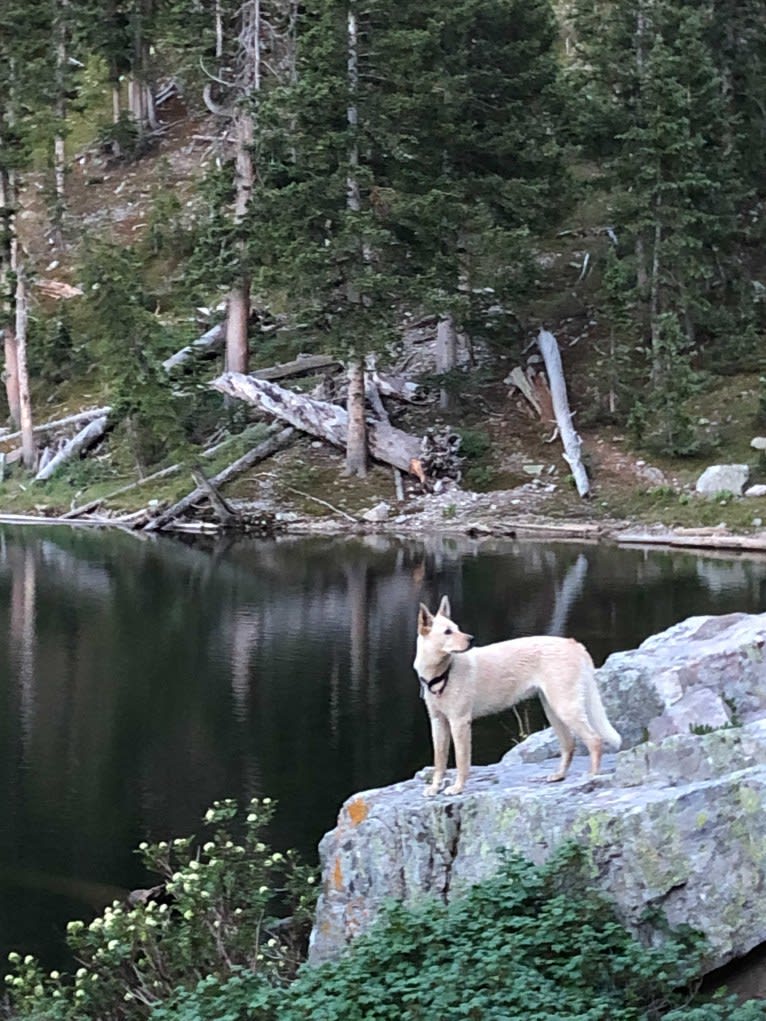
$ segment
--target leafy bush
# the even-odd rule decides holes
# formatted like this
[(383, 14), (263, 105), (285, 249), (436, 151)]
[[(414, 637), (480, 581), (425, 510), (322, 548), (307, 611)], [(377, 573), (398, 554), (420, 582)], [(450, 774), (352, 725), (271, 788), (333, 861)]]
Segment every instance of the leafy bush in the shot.
[[(236, 845), (224, 826), (236, 817), (234, 802), (218, 802), (206, 819), (216, 829), (212, 839), (190, 858), (191, 839), (142, 847), (145, 861), (165, 878), (171, 905), (148, 903), (128, 910), (117, 903), (89, 926), (71, 922), (68, 941), (82, 965), (72, 979), (44, 974), (32, 956), (11, 955), (12, 971), (7, 977), (15, 1017), (30, 1021), (326, 1021), (647, 1021), (766, 1021), (766, 1003), (737, 1004), (732, 996), (701, 1003), (693, 994), (704, 951), (703, 938), (689, 930), (665, 931), (660, 945), (648, 946), (636, 939), (617, 918), (611, 904), (594, 886), (585, 854), (573, 843), (562, 848), (542, 867), (510, 855), (498, 875), (448, 905), (428, 899), (413, 907), (396, 904), (338, 960), (316, 968), (302, 967), (294, 977), (296, 954), (294, 926), (275, 921), (268, 911), (279, 888), (291, 893), (298, 923), (306, 920), (314, 900), (304, 892), (312, 876), (291, 857), (272, 854), (258, 838), (274, 807), (268, 801), (251, 803), (244, 843)], [(656, 917), (650, 920), (653, 933), (663, 926)]]
[(455, 431), (460, 435), (461, 440), (460, 449), (461, 456), (471, 459), (478, 459), (485, 455), (491, 450), (492, 444), (491, 438), (486, 431), (478, 429), (459, 428)]
[[(79, 920), (68, 923), (67, 942), (79, 966), (73, 976), (45, 972), (31, 955), (10, 954), (10, 970), (6, 977), (12, 1016), (35, 1021), (123, 1021), (148, 1017), (153, 1006), (167, 999), (178, 987), (237, 979), (244, 970), (250, 982), (263, 982), (266, 975), (274, 986), (292, 976), (303, 953), (314, 902), (314, 871), (300, 863), (294, 853), (273, 853), (261, 838), (275, 811), (271, 799), (253, 800), (245, 814), (243, 839), (233, 839), (239, 809), (231, 799), (215, 803), (205, 816), (205, 823), (212, 831), (208, 840), (195, 850), (193, 837), (139, 846), (144, 864), (164, 881), (151, 895), (130, 906), (117, 901), (88, 925)], [(277, 911), (292, 913), (289, 919), (277, 919)]]
[(690, 986), (701, 966), (702, 939), (690, 932), (667, 933), (661, 946), (648, 947), (637, 941), (617, 919), (608, 900), (592, 886), (581, 852), (570, 844), (539, 868), (519, 858), (510, 858), (498, 876), (475, 887), (463, 898), (447, 906), (430, 900), (417, 907), (393, 906), (372, 931), (358, 940), (341, 959), (318, 968), (303, 968), (289, 988), (268, 987), (262, 975), (237, 974), (223, 983), (208, 979), (153, 1012), (151, 1021), (349, 1021), (514, 1021), (652, 1021), (765, 1021), (766, 1005), (755, 1003), (737, 1007), (731, 997), (696, 1005)]

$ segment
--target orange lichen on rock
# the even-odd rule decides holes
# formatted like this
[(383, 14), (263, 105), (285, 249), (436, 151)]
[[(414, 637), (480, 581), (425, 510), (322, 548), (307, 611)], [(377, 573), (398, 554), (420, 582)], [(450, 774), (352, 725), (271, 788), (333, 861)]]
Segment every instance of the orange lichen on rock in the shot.
[(336, 857), (332, 872), (332, 882), (334, 889), (338, 891), (343, 890), (344, 886), (344, 881), (340, 858)]
[(366, 820), (369, 810), (367, 803), (361, 798), (357, 798), (348, 805), (347, 810), (349, 818), (353, 826), (357, 826)]

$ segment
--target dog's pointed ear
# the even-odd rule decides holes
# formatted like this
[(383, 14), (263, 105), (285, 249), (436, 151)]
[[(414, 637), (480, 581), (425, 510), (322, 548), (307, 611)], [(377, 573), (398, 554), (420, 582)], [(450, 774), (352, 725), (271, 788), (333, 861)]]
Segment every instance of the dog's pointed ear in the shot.
[(428, 608), (422, 603), (420, 603), (418, 614), (418, 634), (425, 635), (429, 633), (431, 629), (433, 621), (433, 616)]
[(445, 617), (450, 618), (451, 616), (451, 610), (450, 603), (448, 598), (445, 594), (442, 598), (437, 614)]

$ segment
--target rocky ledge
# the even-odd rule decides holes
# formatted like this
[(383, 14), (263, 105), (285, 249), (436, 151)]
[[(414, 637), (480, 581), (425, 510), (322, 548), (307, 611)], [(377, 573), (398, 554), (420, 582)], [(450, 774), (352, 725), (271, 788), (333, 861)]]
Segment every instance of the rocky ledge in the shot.
[(564, 840), (576, 839), (591, 849), (600, 885), (613, 897), (624, 920), (638, 930), (647, 908), (659, 908), (672, 925), (686, 923), (706, 933), (710, 948), (708, 969), (718, 967), (766, 941), (766, 687), (766, 614), (691, 618), (644, 642), (637, 650), (613, 654), (599, 671), (599, 681), (610, 718), (625, 739), (621, 753), (605, 757), (602, 775), (589, 778), (586, 756), (576, 756), (570, 776), (562, 784), (545, 784), (541, 761), (558, 753), (550, 732), (545, 731), (518, 745), (496, 765), (475, 768), (462, 796), (424, 799), (422, 777), (354, 795), (342, 806), (337, 825), (320, 844), (323, 880), (309, 957), (315, 964), (333, 956), (374, 921), (387, 900), (414, 901), (428, 895), (448, 900), (495, 871), (502, 854), (512, 850), (540, 863)]

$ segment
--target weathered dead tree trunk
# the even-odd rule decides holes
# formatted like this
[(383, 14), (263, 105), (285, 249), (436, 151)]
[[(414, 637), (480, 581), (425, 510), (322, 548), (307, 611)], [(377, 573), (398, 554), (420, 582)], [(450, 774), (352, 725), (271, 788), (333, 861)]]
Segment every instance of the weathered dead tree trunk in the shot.
[(15, 301), (16, 349), (19, 393), (20, 425), (22, 445), (22, 458), (25, 468), (30, 471), (34, 469), (36, 461), (36, 446), (34, 441), (33, 424), (27, 356), (28, 299), (25, 268), (21, 261), (20, 254), (17, 249), (15, 265), (17, 276)]
[(367, 476), (367, 429), (365, 413), (365, 398), (364, 369), (360, 359), (351, 359), (348, 364), (347, 374), (348, 384), (347, 406), (348, 418), (348, 427), (346, 451), (345, 470), (348, 475), (363, 478)]
[(237, 513), (219, 492), (215, 485), (207, 477), (199, 465), (194, 465), (190, 471), (199, 488), (205, 492), (215, 513), (222, 525), (227, 526), (238, 519)]
[[(86, 422), (91, 420), (109, 415), (112, 409), (109, 405), (104, 407), (86, 410), (63, 418), (39, 424), (33, 427), (34, 434), (42, 433), (81, 422)], [(4, 442), (18, 438), (22, 435), (20, 430), (15, 432), (0, 435), (0, 439)]]
[(196, 353), (203, 353), (223, 346), (226, 336), (227, 325), (225, 320), (213, 326), (197, 339), (168, 358), (162, 364), (163, 369), (168, 372), (187, 361)]
[(556, 339), (549, 331), (541, 329), (537, 339), (538, 346), (543, 357), (549, 381), (555, 417), (564, 448), (564, 458), (570, 467), (579, 495), (584, 498), (590, 496), (590, 486), (586, 470), (582, 462), (581, 451), (582, 442), (573, 425), (559, 348)]
[(45, 481), (51, 477), (63, 463), (91, 447), (102, 438), (106, 430), (108, 419), (104, 416), (89, 423), (72, 438), (35, 476), (35, 481)]
[(16, 335), (12, 329), (8, 328), (4, 330), (4, 357), (5, 361), (4, 380), (7, 400), (13, 424), (18, 428), (20, 424), (20, 400)]
[[(221, 471), (208, 482), (213, 486), (219, 488), (231, 479), (269, 457), (292, 442), (294, 438), (294, 429), (286, 428), (270, 437)], [(150, 521), (145, 528), (146, 532), (160, 530), (187, 511), (208, 494), (208, 489), (198, 485), (194, 490)]]
[[(455, 369), (457, 362), (457, 334), (453, 317), (448, 314), (441, 317), (438, 322), (435, 347), (435, 369), (438, 374), (446, 374)], [(449, 410), (454, 402), (449, 386), (442, 386), (440, 390), (439, 405), (442, 410)]]
[(322, 373), (333, 373), (340, 370), (342, 366), (336, 359), (323, 355), (299, 355), (294, 361), (283, 363), (254, 371), (250, 374), (256, 378), (274, 381), (284, 379)]
[[(271, 382), (240, 374), (224, 373), (211, 383), (213, 387), (223, 393), (246, 401), (268, 414), (281, 418), (298, 429), (325, 440), (335, 446), (345, 450), (348, 436), (348, 414), (342, 407), (294, 393)], [(420, 439), (384, 423), (374, 423), (367, 426), (369, 451), (373, 458), (408, 472), (412, 471), (412, 461), (418, 461), (421, 455), (421, 443)]]
[(157, 481), (170, 475), (180, 470), (181, 464), (174, 464), (136, 481), (125, 485), (104, 495), (79, 506), (75, 506), (69, 511), (61, 515), (62, 519), (77, 518), (90, 513), (109, 500), (153, 481)]

